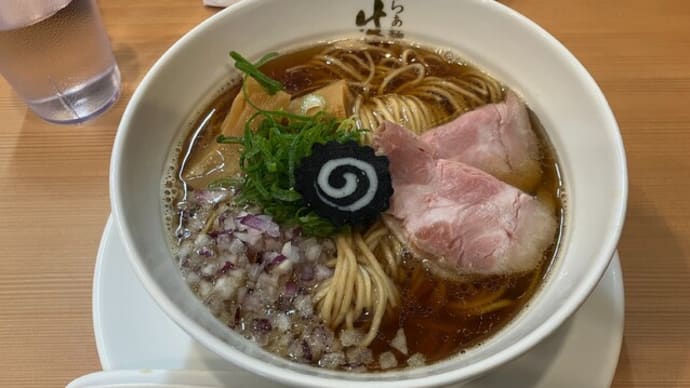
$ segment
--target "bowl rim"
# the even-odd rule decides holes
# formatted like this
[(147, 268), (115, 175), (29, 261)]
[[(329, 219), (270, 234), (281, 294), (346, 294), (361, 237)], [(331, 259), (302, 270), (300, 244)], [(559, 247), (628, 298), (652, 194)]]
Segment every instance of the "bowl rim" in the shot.
[[(329, 386), (350, 386), (354, 384), (374, 384), (381, 387), (424, 386), (447, 384), (476, 377), (523, 354), (554, 331), (581, 306), (602, 277), (614, 253), (621, 234), (627, 205), (628, 187), (627, 163), (621, 133), (612, 110), (599, 86), (583, 65), (565, 46), (540, 26), (518, 12), (499, 2), (480, 0), (465, 0), (491, 9), (513, 19), (523, 28), (529, 29), (536, 33), (569, 64), (583, 83), (583, 87), (592, 93), (594, 104), (600, 108), (602, 119), (615, 147), (615, 159), (620, 163), (616, 172), (620, 179), (621, 189), (615, 203), (615, 220), (599, 251), (598, 260), (593, 260), (594, 267), (590, 268), (586, 275), (574, 288), (573, 292), (556, 311), (531, 332), (520, 339), (511, 346), (465, 367), (432, 375), (411, 377), (403, 380), (383, 380), (367, 381), (305, 374), (295, 370), (286, 369), (245, 354), (209, 332), (188, 316), (170, 300), (144, 266), (135, 247), (133, 235), (124, 221), (116, 223), (126, 251), (137, 275), (147, 291), (163, 311), (181, 327), (206, 347), (239, 366), (256, 374), (285, 384), (316, 387)], [(125, 203), (119, 188), (125, 170), (120, 168), (127, 142), (128, 133), (134, 130), (130, 124), (137, 106), (144, 96), (155, 75), (177, 51), (196, 35), (223, 19), (228, 14), (244, 8), (260, 6), (265, 0), (245, 0), (234, 4), (204, 20), (176, 41), (151, 67), (135, 90), (124, 112), (115, 137), (111, 158), (109, 180), (111, 204), (114, 217), (119, 221), (123, 220)]]

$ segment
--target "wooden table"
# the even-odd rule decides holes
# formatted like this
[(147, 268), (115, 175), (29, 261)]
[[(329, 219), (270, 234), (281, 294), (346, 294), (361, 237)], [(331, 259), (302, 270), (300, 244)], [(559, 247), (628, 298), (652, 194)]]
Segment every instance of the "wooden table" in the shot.
[[(100, 4), (123, 76), (123, 95), (113, 109), (97, 120), (81, 126), (54, 126), (41, 121), (31, 114), (5, 82), (0, 79), (0, 325), (0, 387), (60, 387), (76, 376), (100, 369), (93, 337), (91, 313), (91, 284), (96, 251), (109, 210), (107, 177), (111, 146), (120, 116), (131, 94), (150, 66), (177, 38), (215, 11), (202, 7), (199, 0), (102, 0)], [(627, 223), (619, 246), (626, 287), (626, 319), (624, 340), (614, 387), (690, 387), (690, 150), (690, 2), (683, 0), (575, 0), (508, 0), (504, 2), (541, 24), (574, 52), (601, 85), (619, 121), (629, 157), (630, 189)]]

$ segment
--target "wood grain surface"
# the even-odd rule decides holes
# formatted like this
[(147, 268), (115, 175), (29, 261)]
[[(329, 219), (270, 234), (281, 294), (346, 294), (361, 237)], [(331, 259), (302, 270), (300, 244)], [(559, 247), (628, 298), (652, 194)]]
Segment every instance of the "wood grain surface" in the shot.
[[(91, 284), (97, 246), (109, 211), (107, 176), (110, 152), (117, 124), (131, 93), (151, 65), (175, 40), (215, 11), (202, 6), (200, 0), (101, 0), (100, 5), (123, 77), (123, 93), (118, 103), (103, 116), (82, 126), (55, 126), (38, 120), (4, 81), (0, 81), (0, 292), (0, 387), (59, 387), (80, 375), (100, 369), (93, 337), (91, 313)], [(626, 289), (626, 320), (623, 346), (613, 387), (690, 387), (690, 155), (690, 2), (683, 0), (507, 0), (503, 2), (537, 22), (567, 46), (591, 72), (604, 91), (619, 122), (627, 150), (630, 179), (630, 193), (626, 225), (619, 245)]]

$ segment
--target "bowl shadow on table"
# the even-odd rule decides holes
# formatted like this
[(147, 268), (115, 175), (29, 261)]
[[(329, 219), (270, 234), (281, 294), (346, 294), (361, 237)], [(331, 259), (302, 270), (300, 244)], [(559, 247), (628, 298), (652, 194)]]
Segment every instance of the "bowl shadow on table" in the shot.
[(129, 87), (131, 84), (132, 90), (136, 81), (140, 78), (141, 66), (137, 52), (129, 45), (121, 43), (118, 43), (113, 46), (113, 52), (121, 72), (122, 78), (123, 92), (132, 92)]
[[(652, 381), (658, 381), (660, 375), (666, 376), (670, 387), (675, 378), (684, 374), (690, 364), (690, 338), (687, 333), (686, 317), (690, 316), (690, 271), (688, 267), (687, 253), (681, 238), (676, 236), (670, 223), (657, 208), (654, 199), (649, 197), (642, 187), (630, 185), (626, 223), (619, 244), (623, 277), (626, 287), (626, 305), (625, 332), (614, 385), (624, 387), (641, 387)], [(650, 360), (650, 351), (655, 353), (655, 360)], [(627, 343), (634, 336), (635, 342)], [(657, 327), (656, 322), (663, 324)]]

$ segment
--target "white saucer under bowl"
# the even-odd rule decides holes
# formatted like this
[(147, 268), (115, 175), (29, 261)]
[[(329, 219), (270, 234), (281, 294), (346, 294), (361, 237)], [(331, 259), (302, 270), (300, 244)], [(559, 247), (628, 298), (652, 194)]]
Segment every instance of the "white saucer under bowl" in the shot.
[[(266, 386), (266, 381), (236, 367), (206, 350), (190, 337), (162, 312), (140, 284), (130, 265), (112, 216), (108, 221), (102, 237), (95, 268), (93, 288), (93, 312), (94, 330), (99, 357), (104, 370), (131, 369), (198, 369), (222, 370), (226, 376), (232, 374), (232, 387)], [(605, 275), (587, 300), (569, 320), (549, 337), (524, 355), (463, 387), (472, 388), (504, 387), (519, 388), (553, 388), (609, 387), (617, 364), (623, 334), (624, 298), (620, 261), (616, 253)]]

